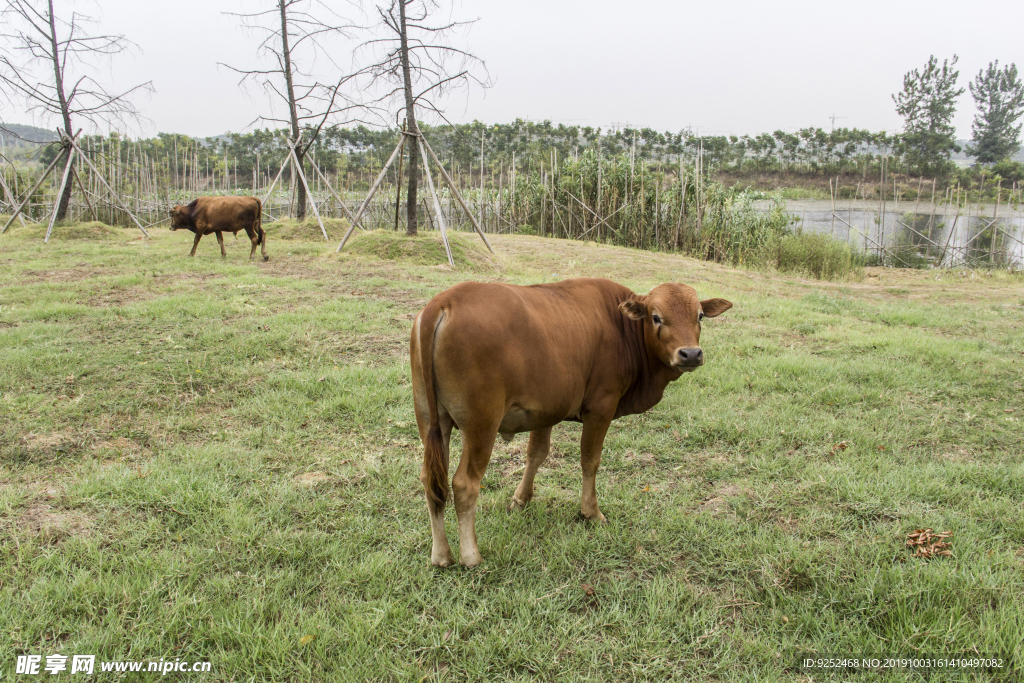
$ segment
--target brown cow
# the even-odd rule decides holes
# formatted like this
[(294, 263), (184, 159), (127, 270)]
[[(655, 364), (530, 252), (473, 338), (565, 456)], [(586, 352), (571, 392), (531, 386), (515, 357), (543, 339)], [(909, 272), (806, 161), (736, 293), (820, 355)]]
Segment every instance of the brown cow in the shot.
[(421, 478), (425, 489), (433, 539), (431, 562), (444, 567), (454, 562), (444, 528), (450, 437), (453, 426), (462, 431), (463, 453), (452, 483), (459, 528), (461, 563), (472, 567), (481, 561), (475, 530), (475, 513), (480, 484), (498, 434), (509, 440), (515, 433), (530, 432), (525, 472), (510, 504), (520, 510), (532, 499), (534, 475), (549, 454), (551, 426), (567, 420), (581, 422), (582, 514), (589, 520), (606, 521), (597, 504), (595, 481), (605, 436), (613, 418), (645, 412), (660, 401), (667, 384), (704, 363), (699, 341), (702, 318), (719, 316), (733, 304), (717, 298), (700, 301), (692, 287), (674, 283), (660, 285), (646, 295), (637, 295), (625, 287), (605, 279), (572, 279), (557, 283), (523, 286), (498, 283), (462, 283), (435, 296), (416, 317), (411, 334), (412, 383), (417, 422), (425, 450)]
[(258, 246), (262, 245), (262, 255), (265, 261), (269, 259), (266, 249), (266, 234), (261, 224), (262, 204), (258, 198), (246, 196), (228, 196), (224, 197), (201, 197), (186, 205), (178, 205), (170, 210), (171, 230), (186, 229), (196, 234), (190, 256), (194, 256), (202, 235), (215, 233), (221, 249), (222, 256), (226, 256), (222, 232), (229, 232), (237, 236), (237, 232), (244, 230), (251, 240), (250, 260), (252, 260)]

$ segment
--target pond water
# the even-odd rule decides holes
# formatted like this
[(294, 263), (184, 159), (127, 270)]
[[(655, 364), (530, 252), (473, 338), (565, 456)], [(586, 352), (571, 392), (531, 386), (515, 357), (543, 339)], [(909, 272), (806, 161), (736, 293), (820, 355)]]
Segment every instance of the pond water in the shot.
[[(794, 227), (818, 233), (831, 234), (869, 253), (875, 254), (891, 265), (920, 265), (924, 263), (947, 266), (994, 264), (1017, 269), (1024, 268), (1024, 207), (999, 206), (997, 214), (994, 203), (957, 208), (953, 205), (907, 202), (887, 202), (884, 208), (876, 201), (844, 200), (836, 202), (834, 215), (832, 202), (828, 200), (793, 200), (787, 202), (787, 210), (794, 218)], [(756, 202), (758, 209), (768, 210), (769, 202)]]

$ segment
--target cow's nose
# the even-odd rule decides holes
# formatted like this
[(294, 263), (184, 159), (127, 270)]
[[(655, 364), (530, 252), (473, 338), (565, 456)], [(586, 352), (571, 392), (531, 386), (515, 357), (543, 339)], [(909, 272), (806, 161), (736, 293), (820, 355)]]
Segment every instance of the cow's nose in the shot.
[(697, 347), (687, 347), (678, 349), (677, 354), (678, 360), (677, 365), (684, 367), (695, 367), (703, 364), (703, 353), (701, 348)]

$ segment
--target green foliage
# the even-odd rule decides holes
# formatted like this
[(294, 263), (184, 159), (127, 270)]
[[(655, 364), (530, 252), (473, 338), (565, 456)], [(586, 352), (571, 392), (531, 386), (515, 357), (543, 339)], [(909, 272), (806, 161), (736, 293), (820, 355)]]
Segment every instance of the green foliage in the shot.
[(931, 55), (923, 71), (915, 69), (905, 74), (901, 93), (892, 95), (898, 113), (904, 118), (904, 131), (899, 144), (909, 166), (922, 174), (934, 177), (943, 175), (949, 171), (949, 159), (952, 153), (960, 150), (955, 140), (955, 128), (952, 121), (955, 111), (957, 99), (965, 90), (955, 86), (959, 73), (954, 68), (958, 60), (955, 54), (951, 60), (944, 60), (940, 69), (936, 56)]
[(836, 280), (859, 275), (864, 259), (846, 243), (829, 235), (809, 233), (798, 230), (793, 234), (778, 237), (769, 253), (774, 253), (774, 265), (779, 271), (796, 273), (824, 280)]
[(1024, 113), (1024, 84), (1018, 76), (1016, 64), (1012, 64), (1000, 70), (998, 60), (989, 64), (986, 70), (980, 70), (973, 82), (968, 84), (978, 110), (972, 124), (973, 146), (967, 151), (977, 157), (978, 163), (993, 163), (1003, 161), (1019, 151), (1021, 125), (1013, 125)]
[(1015, 182), (1019, 184), (1024, 182), (1024, 163), (1004, 158), (996, 163), (991, 167), (991, 171), (994, 176), (998, 176), (1005, 181)]

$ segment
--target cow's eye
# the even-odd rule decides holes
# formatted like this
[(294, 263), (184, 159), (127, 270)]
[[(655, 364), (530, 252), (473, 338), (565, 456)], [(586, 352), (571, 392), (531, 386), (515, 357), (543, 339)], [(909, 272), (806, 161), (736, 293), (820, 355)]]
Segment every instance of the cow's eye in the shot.
[(660, 325), (662, 324), (662, 320), (659, 315), (655, 314), (652, 317), (653, 324)]
[(698, 319), (700, 321), (704, 318), (704, 314), (703, 312), (699, 312)]

